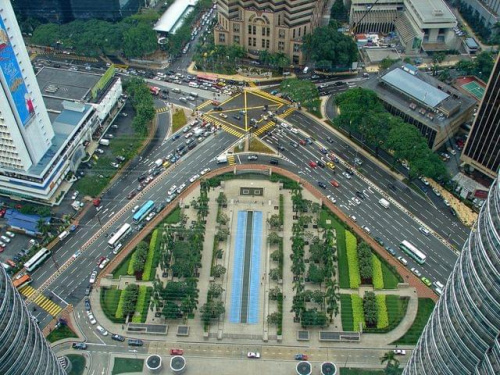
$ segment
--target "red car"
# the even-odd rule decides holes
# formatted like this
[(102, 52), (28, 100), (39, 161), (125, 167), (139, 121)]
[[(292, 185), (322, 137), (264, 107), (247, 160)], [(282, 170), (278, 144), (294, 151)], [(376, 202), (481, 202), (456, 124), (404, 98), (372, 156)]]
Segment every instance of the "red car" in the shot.
[(99, 266), (104, 260), (108, 259), (104, 256), (101, 256), (97, 263)]
[(300, 145), (304, 146), (308, 143), (304, 140), (302, 139), (299, 141)]
[(314, 169), (317, 167), (317, 163), (313, 161), (310, 161), (309, 164), (310, 167)]
[(335, 180), (332, 180), (331, 179), (330, 184), (335, 187), (339, 187), (339, 183)]
[(183, 350), (181, 349), (171, 349), (170, 352), (171, 355), (183, 355)]

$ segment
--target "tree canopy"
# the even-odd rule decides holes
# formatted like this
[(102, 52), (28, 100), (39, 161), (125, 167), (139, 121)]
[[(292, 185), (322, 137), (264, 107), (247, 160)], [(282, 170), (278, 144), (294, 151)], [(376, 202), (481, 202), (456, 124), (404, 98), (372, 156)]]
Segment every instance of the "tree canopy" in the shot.
[(471, 61), (463, 60), (459, 61), (455, 66), (458, 71), (466, 75), (476, 75), (484, 81), (488, 81), (490, 77), (491, 71), (493, 70), (494, 62), (492, 55), (488, 51), (484, 51), (476, 55), (476, 59)]
[(307, 108), (310, 110), (314, 107), (318, 105), (319, 93), (317, 88), (314, 83), (308, 80), (300, 80), (295, 78), (293, 79), (289, 79), (283, 80), (280, 86), (280, 92), (290, 98), (294, 101)]
[(313, 33), (305, 36), (303, 43), (303, 50), (305, 55), (308, 60), (313, 60), (316, 64), (316, 68), (324, 70), (332, 70), (336, 68), (350, 68), (352, 63), (358, 59), (358, 49), (356, 44), (352, 38), (337, 31), (336, 23), (329, 24), (331, 25), (316, 28)]

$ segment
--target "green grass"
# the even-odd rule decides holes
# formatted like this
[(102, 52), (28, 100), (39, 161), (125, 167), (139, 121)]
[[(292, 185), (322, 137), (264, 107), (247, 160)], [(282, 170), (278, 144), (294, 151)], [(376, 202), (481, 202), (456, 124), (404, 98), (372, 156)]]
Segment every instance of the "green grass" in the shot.
[(352, 368), (340, 368), (340, 375), (380, 375), (384, 374), (384, 370), (371, 370)]
[(186, 125), (187, 121), (186, 116), (184, 112), (184, 110), (178, 109), (176, 109), (172, 116), (172, 133), (176, 132), (184, 126)]
[(373, 278), (372, 278), (374, 289), (379, 290), (384, 289), (384, 279), (382, 267), (382, 264), (379, 258), (374, 254), (372, 254), (373, 274)]
[(346, 252), (348, 261), (349, 283), (349, 287), (353, 289), (358, 289), (361, 283), (361, 279), (359, 271), (359, 266), (357, 248), (357, 238), (349, 231), (345, 229), (346, 248)]
[(252, 152), (256, 152), (268, 154), (273, 154), (274, 152), (266, 145), (259, 139), (254, 137), (250, 140), (249, 147), (249, 151)]
[(111, 375), (115, 375), (125, 373), (138, 372), (142, 372), (144, 365), (144, 359), (124, 358), (115, 358), (114, 364)]
[(177, 207), (173, 210), (172, 210), (170, 214), (164, 219), (163, 223), (168, 224), (173, 224), (177, 223), (181, 221), (181, 208), (179, 207)]
[(128, 276), (128, 268), (132, 254), (133, 253), (131, 253), (127, 255), (127, 256), (114, 271), (113, 274), (113, 279), (119, 279), (120, 276)]
[(418, 309), (417, 314), (415, 320), (409, 330), (405, 334), (405, 335), (392, 344), (405, 345), (415, 345), (417, 342), (424, 328), (427, 323), (432, 312), (434, 308), (435, 304), (431, 299), (427, 298), (418, 298)]
[(389, 319), (389, 326), (396, 327), (404, 317), (406, 315), (408, 304), (408, 298), (401, 298), (396, 295), (386, 295), (386, 301), (387, 311)]
[(398, 284), (399, 283), (403, 281), (399, 273), (383, 259), (379, 258), (381, 260), (381, 264), (383, 277), (384, 288), (387, 289), (396, 289)]
[(355, 294), (351, 294), (352, 307), (353, 323), (353, 327), (355, 331), (359, 331), (360, 329), (360, 325), (362, 325), (364, 329), (366, 326), (363, 305), (363, 300), (359, 295)]
[(65, 356), (70, 360), (72, 367), (72, 368), (68, 375), (81, 375), (84, 373), (86, 362), (86, 360), (84, 356), (75, 354), (69, 354)]
[(341, 309), (341, 313), (342, 329), (345, 331), (352, 331), (354, 330), (353, 319), (353, 313), (352, 308), (351, 295), (347, 294), (341, 294), (340, 297)]
[(107, 318), (116, 323), (124, 323), (125, 319), (122, 318), (118, 320), (115, 316), (122, 291), (114, 287), (109, 288), (107, 287), (102, 287), (101, 290), (100, 300), (102, 309)]
[(378, 294), (380, 295), (376, 295), (377, 311), (377, 328), (382, 329), (387, 328), (389, 324), (388, 311), (387, 312), (386, 299), (386, 295), (382, 294)]
[(62, 326), (59, 328), (54, 330), (47, 336), (47, 340), (51, 343), (67, 338), (78, 338), (78, 336), (67, 326)]
[(136, 312), (140, 313), (135, 315), (131, 320), (135, 323), (145, 323), (147, 317), (150, 299), (151, 299), (152, 289), (151, 287), (141, 286), (139, 288), (139, 293), (136, 305)]

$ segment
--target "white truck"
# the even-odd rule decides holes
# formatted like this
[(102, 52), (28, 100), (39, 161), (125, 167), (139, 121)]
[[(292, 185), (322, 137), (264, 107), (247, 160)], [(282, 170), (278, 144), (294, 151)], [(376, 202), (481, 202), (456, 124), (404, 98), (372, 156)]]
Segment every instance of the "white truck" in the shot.
[(379, 200), (379, 204), (383, 207), (387, 209), (390, 207), (390, 204), (386, 199), (382, 198)]
[(58, 237), (59, 241), (63, 241), (69, 234), (69, 231), (64, 231), (58, 235)]
[(75, 200), (76, 201), (73, 201), (71, 205), (74, 210), (79, 211), (81, 207), (81, 205), (79, 201)]
[(227, 163), (227, 156), (228, 155), (224, 154), (217, 157), (217, 164), (220, 164)]
[(164, 161), (163, 160), (161, 157), (159, 160), (158, 158), (155, 162), (156, 167), (160, 167), (162, 166)]
[(99, 142), (99, 144), (105, 146), (109, 146), (110, 142), (108, 139), (101, 139)]
[(193, 132), (195, 137), (198, 137), (204, 133), (206, 131), (202, 128), (195, 128)]

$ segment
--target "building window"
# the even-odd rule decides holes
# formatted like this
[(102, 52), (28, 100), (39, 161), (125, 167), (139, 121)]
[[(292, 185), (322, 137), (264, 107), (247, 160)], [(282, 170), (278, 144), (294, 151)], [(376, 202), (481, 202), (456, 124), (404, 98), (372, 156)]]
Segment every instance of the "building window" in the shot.
[(307, 25), (305, 25), (304, 28), (303, 35), (306, 35), (307, 33)]
[(248, 25), (248, 34), (250, 34), (251, 36), (252, 32), (252, 26), (250, 25)]
[(283, 29), (279, 29), (279, 37), (280, 39), (284, 39), (285, 37), (285, 30)]
[(262, 39), (261, 42), (261, 47), (264, 48), (265, 48), (265, 39)]
[(270, 40), (266, 40), (266, 48), (269, 49), (270, 47)]
[(298, 35), (300, 38), (301, 34), (301, 29), (299, 26), (298, 31)]
[(233, 24), (233, 32), (238, 33), (240, 32), (240, 24), (235, 24), (237, 23)]
[(225, 43), (225, 34), (221, 33), (219, 35), (219, 42), (221, 43)]
[(300, 44), (294, 43), (293, 50), (295, 52), (299, 52), (300, 50)]
[(265, 36), (266, 32), (266, 28), (264, 27), (262, 27), (261, 33), (262, 31), (262, 36)]
[(240, 42), (240, 38), (239, 36), (235, 36), (233, 37), (233, 41), (235, 44), (239, 44)]
[(266, 29), (266, 34), (269, 38), (270, 34), (270, 29), (268, 26)]
[(279, 51), (283, 51), (284, 49), (284, 43), (283, 41), (279, 41), (278, 44), (278, 49)]
[(254, 24), (253, 29), (253, 35), (257, 35), (256, 27)]
[(293, 39), (297, 38), (296, 37), (296, 31), (297, 30), (293, 29)]
[(256, 47), (256, 40), (258, 39), (254, 38), (253, 39), (253, 47)]
[(252, 39), (250, 36), (248, 39), (248, 46), (251, 46), (252, 44)]

